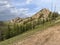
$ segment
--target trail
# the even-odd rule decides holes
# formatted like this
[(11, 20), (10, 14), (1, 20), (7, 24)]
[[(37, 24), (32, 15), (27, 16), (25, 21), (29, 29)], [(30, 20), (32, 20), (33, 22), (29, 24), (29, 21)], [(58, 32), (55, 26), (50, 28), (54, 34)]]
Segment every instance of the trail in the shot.
[(58, 26), (55, 26), (48, 28), (41, 32), (41, 31), (36, 33), (33, 35), (32, 35), (26, 39), (25, 40), (14, 43), (11, 45), (60, 45), (60, 25), (56, 25)]

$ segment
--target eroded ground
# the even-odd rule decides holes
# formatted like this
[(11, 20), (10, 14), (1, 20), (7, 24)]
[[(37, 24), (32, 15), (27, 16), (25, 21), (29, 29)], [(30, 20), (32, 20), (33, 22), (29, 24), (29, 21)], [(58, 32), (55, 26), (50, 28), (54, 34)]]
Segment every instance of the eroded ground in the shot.
[(11, 45), (60, 45), (60, 25), (56, 26), (54, 26), (47, 29), (41, 32), (38, 32), (33, 35), (32, 35), (26, 39), (25, 40), (14, 43)]

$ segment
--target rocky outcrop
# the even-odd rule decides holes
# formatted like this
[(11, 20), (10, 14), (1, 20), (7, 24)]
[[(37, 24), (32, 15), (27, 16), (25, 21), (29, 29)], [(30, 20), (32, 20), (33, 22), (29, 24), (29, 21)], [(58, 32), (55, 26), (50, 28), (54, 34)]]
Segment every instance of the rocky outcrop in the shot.
[(43, 9), (38, 12), (33, 16), (31, 17), (34, 18), (43, 18), (41, 17), (47, 18), (50, 13), (51, 12), (47, 9), (45, 8)]
[(49, 16), (50, 12), (48, 9), (45, 8), (41, 10), (35, 14), (31, 17), (26, 18), (22, 19), (19, 17), (16, 18), (11, 20), (11, 22), (15, 22), (18, 23), (22, 22), (22, 23), (31, 21), (32, 19), (32, 21), (36, 19), (37, 20), (39, 18), (43, 19), (44, 18), (45, 19)]
[(11, 20), (12, 23), (18, 23), (22, 21), (23, 20), (19, 17), (16, 18)]

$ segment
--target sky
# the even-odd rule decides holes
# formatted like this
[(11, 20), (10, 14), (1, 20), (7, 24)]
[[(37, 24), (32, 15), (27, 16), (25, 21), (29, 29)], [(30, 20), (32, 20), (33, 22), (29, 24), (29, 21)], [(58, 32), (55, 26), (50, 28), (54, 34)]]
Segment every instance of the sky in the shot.
[(29, 17), (33, 15), (40, 10), (44, 8), (46, 8), (52, 11), (56, 11), (56, 12), (60, 13), (60, 0), (0, 0), (0, 20), (8, 20), (12, 19), (16, 17), (22, 17), (20, 18)]

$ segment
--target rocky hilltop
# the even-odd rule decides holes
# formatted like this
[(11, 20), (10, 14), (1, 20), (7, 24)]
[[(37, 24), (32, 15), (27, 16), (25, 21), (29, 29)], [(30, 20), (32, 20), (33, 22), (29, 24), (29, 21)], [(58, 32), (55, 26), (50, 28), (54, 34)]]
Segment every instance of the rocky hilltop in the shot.
[(42, 18), (46, 19), (50, 13), (51, 11), (45, 8), (41, 10), (35, 14), (31, 17), (25, 18), (23, 19), (19, 17), (16, 18), (11, 20), (11, 22), (16, 22), (17, 23), (24, 22), (28, 22), (30, 19), (30, 21), (33, 20), (40, 18)]
[(47, 18), (50, 12), (51, 11), (45, 8), (43, 9), (38, 12), (33, 16), (31, 17), (34, 18), (41, 18), (42, 17)]

